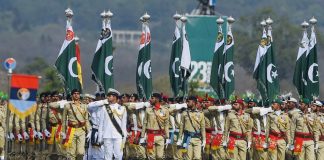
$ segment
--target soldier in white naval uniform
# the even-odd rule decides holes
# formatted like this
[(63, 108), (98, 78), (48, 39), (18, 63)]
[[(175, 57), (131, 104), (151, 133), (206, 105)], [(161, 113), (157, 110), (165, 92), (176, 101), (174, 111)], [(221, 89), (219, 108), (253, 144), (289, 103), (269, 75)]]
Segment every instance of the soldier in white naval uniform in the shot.
[(100, 123), (98, 129), (98, 142), (101, 143), (103, 142), (105, 155), (105, 160), (110, 160), (114, 158), (121, 160), (123, 156), (123, 149), (126, 139), (127, 132), (126, 128), (127, 120), (127, 116), (126, 107), (122, 106), (117, 103), (118, 97), (121, 94), (117, 90), (113, 89), (109, 89), (107, 94), (107, 98), (109, 103), (109, 105), (105, 102), (95, 104), (95, 102), (90, 104), (88, 108), (90, 110), (99, 107), (104, 109), (100, 109), (103, 114), (100, 120), (104, 123)]

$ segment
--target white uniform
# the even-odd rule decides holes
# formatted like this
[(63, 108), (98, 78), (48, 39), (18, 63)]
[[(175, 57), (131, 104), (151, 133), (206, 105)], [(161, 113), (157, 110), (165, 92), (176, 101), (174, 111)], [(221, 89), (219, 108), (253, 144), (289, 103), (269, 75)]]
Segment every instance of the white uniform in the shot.
[(126, 140), (127, 132), (126, 128), (127, 120), (127, 115), (126, 108), (116, 103), (114, 104), (110, 104), (109, 106), (111, 109), (113, 113), (115, 119), (122, 130), (124, 137), (119, 133), (113, 124), (104, 105), (97, 102), (98, 103), (91, 103), (90, 102), (88, 110), (92, 110), (95, 108), (101, 108), (97, 110), (101, 114), (99, 119), (99, 121), (103, 123), (99, 123), (98, 130), (98, 140), (99, 142), (103, 141), (104, 145), (105, 159), (107, 160), (111, 160), (114, 155), (115, 160), (116, 159), (122, 160), (123, 154), (123, 147)]
[[(102, 135), (102, 128), (99, 128), (100, 125), (101, 127), (104, 123), (104, 114), (106, 111), (104, 107), (99, 107), (97, 106), (102, 106), (104, 105), (103, 101), (94, 101), (96, 102), (89, 103), (88, 111), (90, 114), (90, 120), (92, 123), (92, 130), (93, 132), (95, 128), (96, 129), (99, 131), (94, 135), (96, 135), (95, 138), (98, 138), (98, 142), (101, 142), (103, 145), (103, 138), (99, 139), (100, 136), (98, 135)], [(93, 146), (91, 137), (90, 136), (89, 146), (88, 150), (84, 157), (84, 160), (104, 160), (105, 158), (104, 145), (98, 146)]]

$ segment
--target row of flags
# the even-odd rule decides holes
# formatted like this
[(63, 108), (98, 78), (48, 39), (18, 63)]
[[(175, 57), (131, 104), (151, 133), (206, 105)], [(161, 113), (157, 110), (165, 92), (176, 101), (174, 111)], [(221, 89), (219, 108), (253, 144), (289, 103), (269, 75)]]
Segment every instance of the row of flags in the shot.
[[(217, 21), (218, 25), (218, 32), (212, 62), (210, 81), (211, 86), (217, 94), (218, 98), (228, 99), (235, 94), (234, 50), (234, 38), (232, 32), (232, 25), (235, 20), (231, 17), (225, 18), (226, 31), (223, 31), (222, 26), (225, 20), (220, 17)], [(274, 46), (272, 34), (272, 21), (269, 17), (267, 20), (262, 22), (263, 28), (263, 34), (258, 49), (253, 73), (253, 77), (257, 82), (257, 87), (263, 100), (271, 100), (277, 98), (280, 92), (278, 71), (275, 59)], [(187, 82), (191, 72), (191, 61), (190, 48), (188, 38), (186, 31), (187, 18), (176, 14), (174, 17), (176, 25), (172, 44), (171, 57), (169, 65), (169, 73), (171, 86), (174, 96), (184, 95), (188, 94), (188, 89)], [(306, 98), (311, 98), (319, 95), (318, 71), (315, 29), (312, 25), (310, 41), (305, 30), (302, 42), (297, 57), (294, 78), (294, 83), (300, 95)], [(111, 19), (113, 15), (110, 11), (101, 14), (103, 21), (101, 35), (97, 45), (91, 67), (92, 71), (92, 78), (96, 83), (100, 91), (107, 92), (108, 88), (114, 88), (113, 71), (113, 55), (112, 38)], [(82, 90), (82, 78), (79, 51), (71, 24), (73, 12), (69, 8), (66, 12), (67, 18), (66, 37), (56, 62), (55, 65), (65, 83), (66, 93), (75, 88)], [(150, 16), (146, 14), (141, 17), (142, 26), (136, 72), (136, 84), (138, 93), (140, 98), (149, 99), (153, 89), (152, 85), (151, 60), (151, 35), (149, 27)]]
[(307, 32), (307, 27), (310, 25), (306, 22), (303, 22), (302, 25), (304, 29), (303, 35), (299, 48), (297, 56), (295, 68), (294, 72), (293, 83), (296, 87), (298, 92), (301, 97), (311, 99), (315, 98), (319, 96), (319, 73), (318, 69), (317, 50), (317, 43), (316, 38), (315, 27), (316, 19), (313, 17), (310, 21), (312, 25), (311, 28), (311, 34), (309, 39)]

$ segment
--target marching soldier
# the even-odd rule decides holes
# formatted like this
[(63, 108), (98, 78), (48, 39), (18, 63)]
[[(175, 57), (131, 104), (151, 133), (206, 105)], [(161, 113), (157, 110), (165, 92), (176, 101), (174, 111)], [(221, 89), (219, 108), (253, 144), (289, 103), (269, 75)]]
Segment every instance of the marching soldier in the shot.
[(111, 159), (113, 158), (121, 160), (123, 157), (123, 149), (125, 144), (127, 132), (126, 128), (127, 118), (127, 112), (125, 107), (118, 104), (118, 100), (120, 93), (116, 90), (110, 88), (107, 93), (107, 97), (109, 105), (107, 103), (101, 104), (97, 103), (89, 104), (88, 111), (93, 109), (98, 108), (104, 112), (103, 116), (99, 119), (104, 123), (101, 123), (98, 129), (98, 140), (100, 144), (103, 140), (104, 145), (105, 159)]
[(318, 125), (320, 134), (318, 144), (318, 146), (315, 146), (315, 154), (317, 159), (315, 160), (322, 160), (324, 156), (324, 109), (323, 104), (319, 101), (318, 100), (314, 102), (313, 105), (315, 105), (317, 108), (318, 115), (317, 120)]
[(196, 109), (197, 98), (193, 96), (192, 96), (190, 97), (189, 97), (187, 102), (188, 110), (183, 112), (181, 117), (181, 122), (179, 132), (179, 136), (180, 136), (178, 140), (177, 145), (180, 145), (187, 149), (186, 159), (190, 160), (193, 159), (197, 160), (202, 159), (202, 150), (204, 150), (206, 143), (205, 121), (204, 114)]
[(170, 144), (169, 134), (169, 113), (168, 109), (164, 106), (161, 105), (160, 102), (162, 100), (162, 96), (158, 93), (153, 93), (151, 97), (150, 102), (152, 107), (147, 108), (145, 114), (145, 116), (143, 122), (140, 144), (144, 144), (145, 142), (145, 134), (146, 136), (146, 143), (147, 155), (149, 159), (163, 159), (164, 153), (164, 146)]
[(0, 160), (4, 160), (4, 154), (5, 150), (4, 152), (5, 142), (5, 134), (6, 136), (5, 132), (6, 122), (5, 124), (6, 120), (6, 110), (7, 106), (6, 101), (3, 97), (0, 97), (1, 98), (0, 101)]
[(315, 159), (314, 146), (318, 146), (319, 134), (319, 130), (316, 124), (316, 122), (314, 118), (308, 112), (308, 108), (306, 103), (301, 103), (300, 107), (300, 111), (294, 111), (295, 108), (297, 104), (297, 100), (291, 97), (289, 101), (288, 99), (288, 106), (291, 111), (292, 115), (291, 122), (291, 140), (290, 144), (294, 145), (289, 147), (294, 150), (294, 155), (296, 155), (298, 159), (309, 160), (313, 160)]
[(272, 108), (274, 112), (268, 114), (267, 118), (266, 132), (267, 146), (269, 149), (269, 160), (285, 159), (285, 152), (287, 148), (287, 144), (291, 141), (290, 130), (290, 120), (288, 114), (281, 110), (280, 105), (281, 107), (282, 101), (279, 99), (275, 99), (272, 103)]
[(61, 138), (60, 134), (62, 131), (62, 121), (63, 121), (62, 117), (64, 104), (68, 102), (66, 100), (62, 101), (61, 102), (59, 98), (59, 94), (57, 91), (53, 91), (51, 95), (51, 103), (49, 103), (49, 108), (50, 106), (49, 113), (49, 131), (51, 134), (47, 141), (49, 154), (48, 157), (49, 159), (52, 154), (53, 154), (56, 156), (58, 156), (63, 157), (64, 155), (63, 149), (61, 143)]
[(215, 105), (211, 106), (208, 107), (208, 110), (213, 113), (215, 114), (215, 120), (216, 122), (215, 131), (214, 131), (216, 134), (213, 138), (211, 142), (211, 153), (212, 159), (222, 160), (226, 160), (227, 158), (227, 154), (225, 149), (223, 146), (223, 138), (225, 126), (225, 120), (228, 113), (228, 109), (229, 110), (233, 107), (230, 105), (221, 105), (221, 100), (217, 100)]
[(212, 106), (214, 103), (214, 99), (213, 99), (210, 97), (205, 97), (207, 98), (203, 101), (202, 110), (204, 114), (205, 125), (206, 135), (206, 145), (205, 149), (203, 153), (203, 159), (207, 159), (206, 160), (210, 159), (211, 155), (215, 157), (214, 152), (210, 151), (213, 150), (215, 149), (213, 148), (212, 147), (212, 141), (216, 138), (217, 132), (217, 131), (215, 128), (217, 124), (216, 125), (215, 113), (208, 110), (208, 107)]
[(243, 112), (243, 100), (239, 99), (237, 99), (233, 104), (233, 110), (230, 111), (227, 116), (225, 121), (224, 138), (223, 142), (226, 143), (227, 141), (227, 146), (230, 157), (236, 160), (246, 160), (247, 152), (247, 150), (249, 150), (251, 146), (251, 135), (253, 120), (251, 119), (249, 114)]
[(149, 103), (139, 102), (138, 95), (136, 94), (131, 94), (129, 100), (130, 103), (124, 103), (124, 104), (127, 108), (128, 113), (129, 117), (128, 118), (129, 122), (128, 124), (130, 125), (128, 130), (129, 130), (128, 142), (126, 143), (128, 148), (128, 156), (126, 159), (130, 157), (130, 158), (139, 159), (146, 159), (146, 156), (145, 147), (141, 145), (139, 145), (139, 141), (141, 136), (142, 128), (145, 115), (145, 108), (150, 106), (150, 104)]
[[(35, 118), (36, 133), (38, 138), (37, 142), (36, 140), (36, 145), (35, 149), (36, 159), (45, 159), (48, 153), (46, 140), (45, 138), (49, 138), (49, 133), (47, 129), (48, 120), (49, 112), (48, 102), (50, 102), (50, 96), (48, 92), (44, 92), (40, 94), (40, 102), (37, 107)], [(45, 132), (46, 133), (48, 134), (45, 135)]]
[(264, 110), (268, 110), (268, 108), (258, 107), (257, 108), (257, 103), (255, 99), (249, 99), (248, 104), (248, 109), (245, 110), (246, 113), (250, 114), (251, 118), (253, 119), (252, 136), (252, 144), (251, 148), (249, 152), (251, 160), (252, 159), (266, 159), (267, 153), (265, 150), (266, 128), (267, 119), (266, 117), (268, 112), (264, 112)]
[[(88, 117), (87, 106), (80, 101), (80, 91), (74, 88), (71, 92), (72, 102), (65, 104), (63, 112), (62, 123), (63, 124), (62, 129), (63, 132), (62, 136), (64, 140), (63, 145), (66, 149), (67, 154), (68, 158), (73, 160), (76, 159), (83, 158), (83, 156), (85, 152), (85, 138), (87, 133), (89, 133), (90, 127), (89, 120), (88, 122)], [(64, 134), (65, 131), (66, 134)]]

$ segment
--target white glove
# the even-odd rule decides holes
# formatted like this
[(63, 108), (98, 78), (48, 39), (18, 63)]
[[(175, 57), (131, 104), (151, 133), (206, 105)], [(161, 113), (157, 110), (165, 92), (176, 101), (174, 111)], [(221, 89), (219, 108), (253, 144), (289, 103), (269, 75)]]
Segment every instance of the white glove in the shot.
[(144, 102), (144, 106), (146, 107), (150, 107), (151, 106), (150, 102)]
[(318, 143), (315, 143), (314, 147), (315, 151), (317, 151), (319, 147)]
[(57, 102), (58, 104), (59, 102), (60, 108), (64, 108), (65, 104), (71, 103), (70, 102), (66, 100), (62, 100)]
[(62, 132), (61, 131), (60, 136), (63, 138), (61, 139), (66, 139), (66, 134)]
[(226, 105), (222, 106), (218, 106), (218, 110), (217, 108), (218, 112), (222, 112), (223, 111), (232, 109), (232, 106), (230, 105)]
[(50, 138), (51, 137), (51, 133), (46, 129), (44, 131), (46, 138)]
[(181, 146), (182, 145), (182, 141), (180, 140), (177, 141), (177, 146)]
[(18, 137), (18, 141), (23, 141), (23, 138), (21, 134), (20, 133), (16, 136)]
[(201, 146), (202, 148), (202, 150), (204, 150), (206, 145), (206, 141), (204, 139)]
[(38, 138), (37, 131), (35, 130), (33, 130), (33, 138), (36, 138), (34, 139)]
[(27, 132), (25, 131), (23, 134), (25, 140), (29, 140), (29, 136)]
[(102, 99), (102, 103), (105, 105), (108, 105), (109, 104), (108, 99), (104, 99), (103, 101)]
[(264, 149), (267, 149), (268, 147), (268, 143), (264, 143), (263, 146)]
[(289, 150), (294, 150), (294, 145), (289, 145)]
[(225, 142), (223, 142), (222, 145), (223, 147), (227, 147), (227, 143)]
[(11, 132), (9, 135), (9, 139), (13, 141), (14, 139), (15, 141), (15, 137), (13, 133)]
[(262, 116), (267, 114), (268, 113), (273, 112), (272, 108), (270, 107), (268, 108), (260, 108), (260, 115)]
[(44, 138), (42, 133), (40, 132), (35, 133), (37, 134), (37, 138), (41, 140)]
[(135, 108), (136, 110), (141, 109), (145, 107), (145, 102), (137, 102), (139, 103), (135, 103)]
[(166, 149), (171, 142), (171, 139), (166, 139), (166, 144), (165, 142)]
[(247, 144), (247, 150), (251, 149), (251, 144), (253, 143), (249, 142)]
[(145, 138), (140, 138), (139, 144), (144, 144), (145, 142)]
[(90, 142), (91, 132), (91, 131), (87, 133), (86, 138), (87, 142)]

